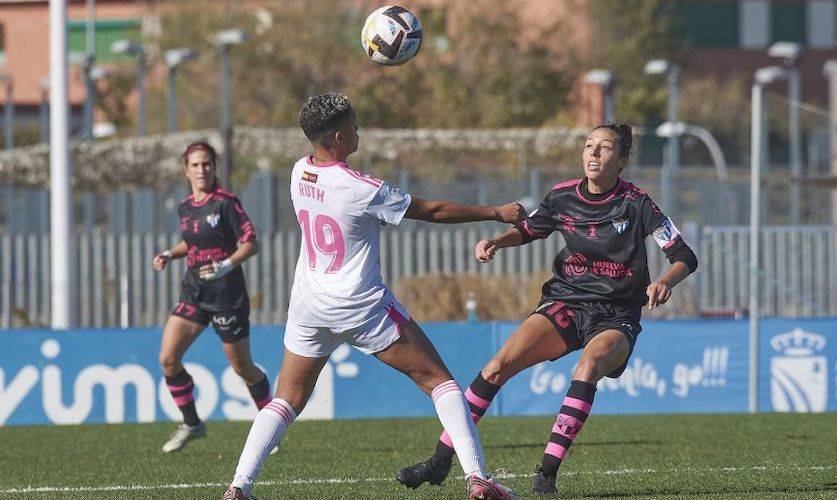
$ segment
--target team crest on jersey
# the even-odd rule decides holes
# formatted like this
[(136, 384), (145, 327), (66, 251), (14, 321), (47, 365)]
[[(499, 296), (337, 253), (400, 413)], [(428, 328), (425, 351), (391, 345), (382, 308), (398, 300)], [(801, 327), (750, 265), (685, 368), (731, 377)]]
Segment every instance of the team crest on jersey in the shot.
[(219, 224), (220, 220), (220, 215), (217, 213), (213, 213), (215, 214), (211, 214), (207, 215), (206, 220), (210, 227), (214, 228)]
[(629, 225), (629, 218), (622, 218), (618, 219), (612, 220), (612, 224), (618, 234), (623, 234), (627, 229)]
[(302, 180), (313, 183), (317, 183), (318, 178), (318, 174), (311, 173), (304, 170), (301, 179), (302, 177)]

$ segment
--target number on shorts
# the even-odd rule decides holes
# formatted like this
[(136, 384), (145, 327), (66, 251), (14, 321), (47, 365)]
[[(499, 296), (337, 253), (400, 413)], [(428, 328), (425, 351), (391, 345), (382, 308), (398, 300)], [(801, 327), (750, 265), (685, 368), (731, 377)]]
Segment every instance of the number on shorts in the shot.
[(345, 245), (342, 233), (336, 220), (326, 215), (320, 214), (314, 217), (312, 229), (311, 216), (308, 210), (299, 210), (298, 219), (305, 239), (307, 254), (308, 265), (311, 270), (316, 269), (318, 253), (332, 256), (332, 260), (325, 271), (326, 275), (336, 273), (342, 267), (345, 256)]

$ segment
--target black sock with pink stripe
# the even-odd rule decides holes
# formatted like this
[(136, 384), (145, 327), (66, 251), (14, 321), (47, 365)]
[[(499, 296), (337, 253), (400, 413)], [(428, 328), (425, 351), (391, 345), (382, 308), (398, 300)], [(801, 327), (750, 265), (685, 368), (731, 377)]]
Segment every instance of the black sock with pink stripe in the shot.
[[(487, 410), (491, 402), (499, 390), (500, 386), (495, 385), (485, 380), (480, 371), (466, 390), (465, 395), (468, 402), (472, 419), (477, 424)], [(439, 459), (447, 459), (451, 457), (455, 454), (451, 440), (447, 432), (443, 432), (439, 439), (434, 456)]]
[(579, 380), (573, 380), (552, 428), (551, 434), (544, 453), (541, 466), (545, 475), (550, 476), (556, 475), (561, 462), (578, 434), (590, 412), (596, 390), (596, 385), (591, 383)]
[(193, 379), (185, 369), (171, 377), (165, 376), (167, 386), (175, 402), (182, 413), (186, 424), (190, 426), (197, 426), (201, 421), (197, 414), (195, 406), (193, 390), (194, 386)]
[(272, 398), (270, 394), (269, 382), (266, 374), (263, 374), (263, 378), (258, 382), (252, 385), (248, 385), (248, 389), (254, 402), (259, 410), (271, 402)]

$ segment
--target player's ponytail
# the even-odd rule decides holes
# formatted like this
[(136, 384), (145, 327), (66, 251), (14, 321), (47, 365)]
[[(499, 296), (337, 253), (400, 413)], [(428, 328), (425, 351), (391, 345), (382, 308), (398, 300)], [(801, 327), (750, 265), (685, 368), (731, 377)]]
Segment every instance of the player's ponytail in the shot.
[(218, 181), (217, 160), (217, 153), (213, 146), (206, 141), (202, 140), (191, 143), (188, 145), (182, 155), (184, 165), (188, 165), (188, 158), (191, 153), (201, 150), (207, 152), (214, 169), (213, 184), (212, 189), (213, 191), (221, 187)]

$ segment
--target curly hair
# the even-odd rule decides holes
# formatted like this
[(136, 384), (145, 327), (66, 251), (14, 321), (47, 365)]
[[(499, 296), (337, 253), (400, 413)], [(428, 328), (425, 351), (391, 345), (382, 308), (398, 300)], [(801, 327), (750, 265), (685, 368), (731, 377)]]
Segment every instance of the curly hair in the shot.
[(329, 93), (311, 96), (302, 107), (299, 117), (299, 123), (307, 138), (314, 143), (326, 143), (333, 134), (345, 120), (355, 115), (355, 112), (348, 97), (340, 93), (333, 92)]
[(593, 130), (605, 128), (614, 132), (618, 136), (619, 150), (619, 156), (624, 157), (629, 156), (632, 151), (633, 140), (632, 127), (626, 123), (616, 122), (610, 122), (596, 126)]

